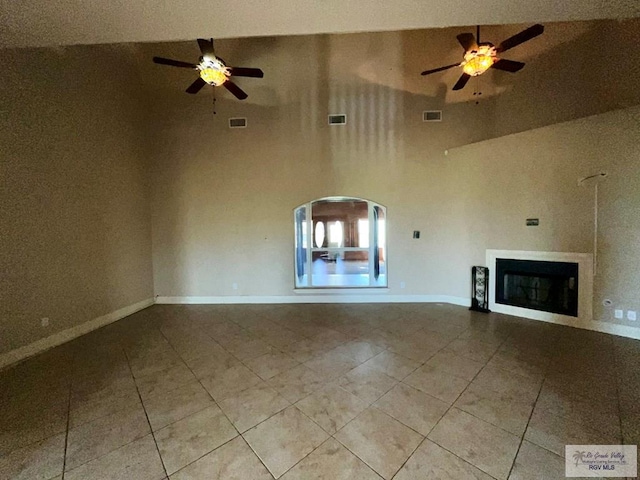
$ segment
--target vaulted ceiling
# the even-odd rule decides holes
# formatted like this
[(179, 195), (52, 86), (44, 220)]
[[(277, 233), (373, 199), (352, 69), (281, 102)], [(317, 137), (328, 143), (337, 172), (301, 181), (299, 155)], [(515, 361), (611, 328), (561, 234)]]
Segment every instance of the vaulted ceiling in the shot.
[(0, 17), (3, 25), (0, 34), (0, 47), (34, 47), (83, 44), (173, 41), (213, 36), (219, 38), (369, 31), (386, 31), (443, 27), (476, 24), (486, 25), (636, 17), (640, 15), (640, 3), (636, 0), (514, 0), (448, 0), (395, 0), (391, 2), (375, 0), (281, 0), (228, 2), (223, 0), (183, 0), (179, 2), (160, 0), (119, 0), (107, 1), (85, 0), (34, 0), (28, 1), (0, 0)]

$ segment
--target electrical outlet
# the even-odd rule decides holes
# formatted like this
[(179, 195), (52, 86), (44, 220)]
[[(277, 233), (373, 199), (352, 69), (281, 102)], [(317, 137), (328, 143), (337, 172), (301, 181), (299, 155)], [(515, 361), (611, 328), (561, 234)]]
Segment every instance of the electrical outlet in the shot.
[(237, 290), (238, 289), (238, 285), (237, 283), (233, 283), (232, 286), (233, 290)]
[(637, 317), (636, 316), (636, 311), (632, 311), (630, 310), (628, 311), (627, 312), (627, 319), (631, 321), (636, 321)]
[(614, 311), (614, 317), (617, 319), (623, 319), (623, 310), (617, 309), (615, 310)]
[(406, 285), (404, 281), (403, 281), (401, 282), (400, 283), (400, 288), (403, 289), (407, 286)]
[(41, 318), (41, 326), (43, 327), (47, 327), (49, 324), (49, 318), (45, 317), (43, 318)]

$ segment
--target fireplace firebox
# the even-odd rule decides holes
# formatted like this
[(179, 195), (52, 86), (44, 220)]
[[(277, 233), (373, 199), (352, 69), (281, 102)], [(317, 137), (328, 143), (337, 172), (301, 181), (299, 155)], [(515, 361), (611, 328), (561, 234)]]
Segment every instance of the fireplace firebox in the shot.
[(496, 258), (496, 265), (495, 302), (502, 304), (576, 317), (578, 316), (578, 263), (508, 259)]

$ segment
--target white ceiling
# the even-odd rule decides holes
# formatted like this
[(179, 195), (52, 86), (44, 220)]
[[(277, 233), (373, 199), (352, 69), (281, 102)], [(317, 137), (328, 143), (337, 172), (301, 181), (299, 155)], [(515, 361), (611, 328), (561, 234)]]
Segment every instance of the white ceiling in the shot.
[(344, 32), (400, 30), (478, 24), (482, 25), (640, 17), (640, 2), (636, 0), (392, 0), (246, 0), (232, 2), (221, 0), (34, 0), (27, 1), (0, 0), (0, 16), (2, 23), (0, 30), (0, 47), (34, 47), (81, 44), (172, 41), (206, 37), (222, 38)]

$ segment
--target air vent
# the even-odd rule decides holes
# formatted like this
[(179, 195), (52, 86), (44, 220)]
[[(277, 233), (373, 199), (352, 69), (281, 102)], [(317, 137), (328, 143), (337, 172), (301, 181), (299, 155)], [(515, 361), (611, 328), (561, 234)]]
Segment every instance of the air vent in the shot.
[(243, 117), (239, 117), (237, 118), (229, 118), (229, 128), (246, 128), (247, 126), (247, 119)]
[(332, 114), (328, 116), (328, 124), (331, 125), (346, 125), (347, 121), (347, 119), (346, 114)]
[(423, 114), (423, 122), (438, 122), (442, 121), (442, 111), (438, 110), (432, 110), (428, 111), (424, 111)]

